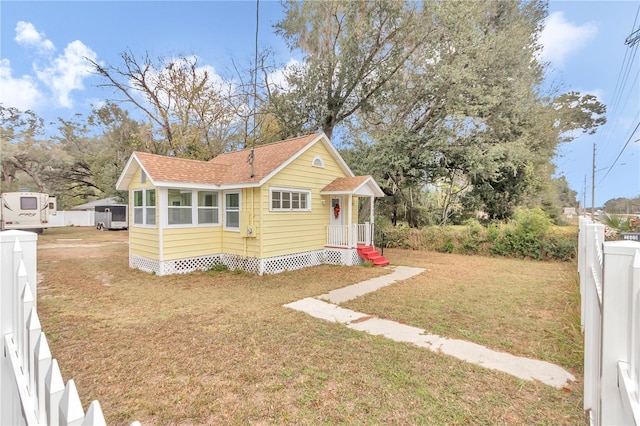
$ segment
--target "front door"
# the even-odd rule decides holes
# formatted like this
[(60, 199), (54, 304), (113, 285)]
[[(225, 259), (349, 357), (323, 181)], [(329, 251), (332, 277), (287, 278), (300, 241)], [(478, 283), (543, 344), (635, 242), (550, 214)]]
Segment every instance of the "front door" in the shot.
[(331, 197), (330, 221), (330, 225), (334, 226), (335, 225), (344, 225), (344, 216), (345, 212), (342, 200), (342, 197)]
[(345, 226), (342, 226), (346, 223), (344, 222), (345, 212), (342, 197), (332, 197), (331, 200), (330, 217), (329, 238), (328, 244), (335, 246), (342, 246), (347, 244), (347, 230)]

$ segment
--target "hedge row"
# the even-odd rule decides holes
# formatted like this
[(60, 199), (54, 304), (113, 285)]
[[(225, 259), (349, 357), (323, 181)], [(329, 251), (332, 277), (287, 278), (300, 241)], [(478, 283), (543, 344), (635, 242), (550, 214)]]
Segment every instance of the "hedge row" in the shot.
[(376, 244), (383, 247), (422, 250), (433, 250), (441, 252), (475, 255), (487, 255), (544, 260), (570, 261), (577, 257), (577, 227), (573, 226), (559, 227), (551, 225), (543, 212), (534, 209), (523, 211), (516, 215), (516, 220), (510, 224), (484, 226), (475, 220), (466, 221), (466, 225), (442, 227), (435, 226), (416, 229), (401, 226), (385, 228), (383, 233), (379, 233)]

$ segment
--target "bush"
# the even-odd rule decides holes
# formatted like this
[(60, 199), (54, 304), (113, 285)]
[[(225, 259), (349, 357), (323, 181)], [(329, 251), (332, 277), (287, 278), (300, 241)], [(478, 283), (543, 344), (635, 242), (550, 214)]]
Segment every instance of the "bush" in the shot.
[(516, 233), (523, 234), (532, 235), (536, 237), (544, 237), (548, 232), (552, 222), (549, 216), (540, 208), (538, 207), (532, 209), (518, 209), (515, 213), (514, 217), (515, 221)]
[(541, 208), (527, 210), (518, 210), (512, 223), (502, 225), (492, 224), (485, 227), (475, 219), (469, 219), (461, 226), (450, 226), (444, 227), (432, 226), (418, 229), (402, 226), (386, 228), (382, 239), (376, 243), (385, 247), (435, 251), (448, 253), (489, 255), (547, 260), (569, 261), (576, 258), (577, 250), (577, 230), (576, 226), (566, 227), (552, 227), (550, 218)]

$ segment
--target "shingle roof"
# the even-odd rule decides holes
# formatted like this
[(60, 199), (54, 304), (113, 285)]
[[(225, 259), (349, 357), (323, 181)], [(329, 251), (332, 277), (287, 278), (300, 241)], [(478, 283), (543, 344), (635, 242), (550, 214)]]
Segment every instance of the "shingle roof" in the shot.
[(318, 133), (254, 147), (254, 176), (251, 178), (251, 166), (248, 160), (250, 153), (250, 149), (245, 149), (220, 155), (209, 161), (192, 160), (165, 156), (141, 152), (135, 152), (135, 156), (154, 182), (173, 182), (222, 185), (259, 182), (281, 166), (322, 134)]
[(353, 177), (343, 177), (337, 178), (321, 190), (321, 192), (352, 191), (358, 188), (363, 183), (372, 176), (355, 176)]
[(289, 139), (279, 142), (258, 146), (254, 148), (254, 177), (250, 179), (251, 173), (251, 166), (248, 160), (250, 152), (250, 148), (238, 151), (222, 154), (209, 161), (210, 164), (228, 167), (221, 182), (215, 182), (222, 184), (222, 183), (229, 184), (251, 182), (259, 182), (283, 164), (315, 139), (321, 135), (321, 133), (313, 134)]
[(208, 162), (202, 161), (170, 157), (142, 152), (136, 152), (135, 154), (139, 161), (146, 171), (150, 178), (157, 182), (176, 182), (199, 183), (216, 183), (225, 172), (228, 166), (220, 166), (216, 167)]

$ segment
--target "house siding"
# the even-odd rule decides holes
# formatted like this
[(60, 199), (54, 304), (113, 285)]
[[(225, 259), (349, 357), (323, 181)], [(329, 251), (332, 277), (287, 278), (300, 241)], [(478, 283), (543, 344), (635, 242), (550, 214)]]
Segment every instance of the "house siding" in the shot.
[(159, 260), (159, 238), (157, 229), (136, 227), (129, 227), (129, 237), (130, 241), (129, 243), (130, 253), (136, 255), (155, 260)]
[[(260, 201), (260, 188), (245, 188), (240, 190), (241, 196), (241, 215), (246, 215), (248, 221), (247, 225), (253, 226), (253, 234), (257, 237), (247, 236), (245, 228), (238, 231), (222, 230), (222, 236), (221, 243), (222, 253), (236, 255), (246, 257), (259, 257), (260, 251), (261, 226), (259, 217), (260, 211), (259, 207)], [(227, 192), (238, 192), (236, 190)]]
[(197, 227), (165, 228), (163, 231), (164, 260), (172, 260), (190, 257), (204, 256), (213, 254), (217, 254), (221, 252), (221, 237), (222, 231), (220, 226), (202, 227), (202, 226)]
[[(263, 204), (261, 211), (263, 227), (261, 234), (262, 246), (261, 257), (270, 257), (314, 250), (323, 248), (326, 242), (326, 226), (329, 220), (329, 197), (319, 195), (320, 190), (337, 177), (342, 177), (346, 176), (336, 161), (331, 156), (322, 143), (316, 143), (267, 182), (263, 187), (261, 193)], [(269, 194), (269, 187), (276, 187), (311, 190), (311, 211), (297, 212), (269, 212), (270, 201)], [(317, 156), (322, 157), (324, 164), (324, 168), (312, 167), (312, 161)], [(325, 206), (321, 203), (325, 198)]]
[[(157, 192), (156, 195), (156, 226), (142, 226), (134, 224), (133, 201), (129, 202), (129, 246), (130, 254), (132, 254), (155, 260), (159, 260), (159, 243), (158, 224), (159, 220), (158, 216), (159, 212)], [(154, 187), (149, 182), (141, 183), (141, 169), (138, 169), (135, 173), (129, 187), (129, 200), (133, 200), (133, 191), (141, 189), (153, 189)]]

